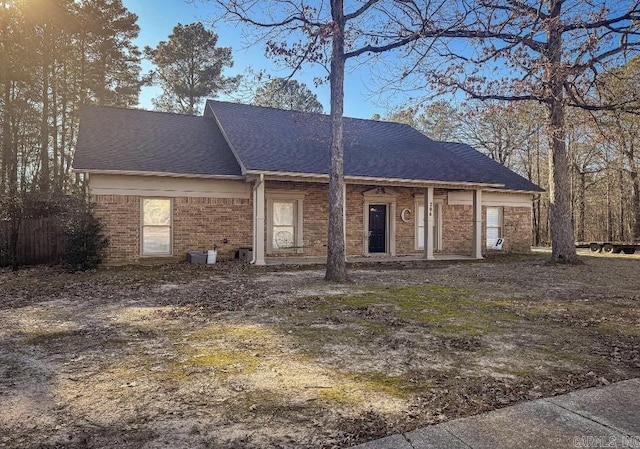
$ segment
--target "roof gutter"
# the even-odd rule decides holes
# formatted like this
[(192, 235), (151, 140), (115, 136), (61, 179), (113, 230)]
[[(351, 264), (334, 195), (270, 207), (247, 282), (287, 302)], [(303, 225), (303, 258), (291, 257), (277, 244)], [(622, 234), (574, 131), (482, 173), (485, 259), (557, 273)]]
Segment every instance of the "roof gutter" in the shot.
[[(345, 180), (354, 183), (373, 183), (380, 182), (400, 184), (405, 184), (419, 186), (438, 186), (467, 187), (471, 188), (474, 187), (493, 188), (500, 189), (506, 185), (499, 183), (483, 183), (463, 181), (457, 181), (422, 180), (398, 178), (371, 177), (361, 176), (344, 176)], [(328, 182), (329, 174), (320, 174), (289, 172), (270, 171), (254, 170), (247, 170), (244, 175), (255, 175), (277, 177), (302, 178), (306, 180), (316, 180), (319, 182)]]
[(518, 193), (525, 194), (540, 195), (546, 192), (543, 190), (538, 191), (532, 190), (526, 190), (504, 189), (486, 189), (486, 191), (490, 192), (492, 191), (504, 193)]
[(217, 175), (197, 174), (183, 173), (161, 172), (142, 171), (120, 170), (82, 169), (84, 168), (73, 168), (72, 171), (76, 173), (96, 174), (115, 175), (142, 176), (156, 176), (163, 177), (186, 178), (215, 179), (243, 180), (245, 177), (241, 175)]

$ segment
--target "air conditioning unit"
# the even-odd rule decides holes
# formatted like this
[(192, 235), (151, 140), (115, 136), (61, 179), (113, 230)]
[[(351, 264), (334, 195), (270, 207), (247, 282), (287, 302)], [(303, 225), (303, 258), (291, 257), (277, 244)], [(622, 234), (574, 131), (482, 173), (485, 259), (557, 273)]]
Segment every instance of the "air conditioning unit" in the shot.
[(244, 248), (239, 248), (238, 255), (239, 260), (244, 261), (242, 262), (248, 263), (252, 261), (253, 257), (253, 251), (252, 247), (242, 247)]

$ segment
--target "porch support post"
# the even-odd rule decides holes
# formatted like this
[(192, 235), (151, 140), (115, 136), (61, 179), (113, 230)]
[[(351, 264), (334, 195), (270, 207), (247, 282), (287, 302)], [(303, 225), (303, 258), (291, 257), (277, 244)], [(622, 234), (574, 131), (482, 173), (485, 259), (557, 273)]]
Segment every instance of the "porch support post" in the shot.
[(482, 252), (482, 192), (481, 188), (476, 188), (473, 193), (473, 249), (472, 256), (477, 259), (483, 259)]
[(347, 203), (347, 194), (346, 181), (343, 186), (343, 196), (344, 200), (343, 215), (343, 235), (345, 251), (345, 263), (347, 260), (348, 249), (347, 244)]
[(254, 187), (254, 240), (253, 244), (254, 256), (254, 261), (255, 265), (266, 265), (265, 258), (265, 190), (264, 175), (261, 175)]
[(424, 229), (424, 256), (426, 260), (434, 260), (434, 238), (433, 234), (434, 224), (434, 187), (429, 187), (425, 189), (424, 196), (424, 223), (423, 221)]

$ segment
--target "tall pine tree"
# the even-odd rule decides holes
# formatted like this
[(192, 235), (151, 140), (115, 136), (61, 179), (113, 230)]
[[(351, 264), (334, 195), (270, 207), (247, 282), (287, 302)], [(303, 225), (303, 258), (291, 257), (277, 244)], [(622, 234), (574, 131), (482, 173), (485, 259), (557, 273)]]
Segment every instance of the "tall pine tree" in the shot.
[(151, 75), (152, 82), (160, 85), (164, 93), (153, 101), (156, 109), (166, 111), (197, 115), (199, 108), (206, 97), (214, 97), (221, 92), (227, 92), (237, 87), (240, 77), (223, 77), (222, 72), (225, 67), (231, 67), (233, 63), (230, 47), (217, 47), (218, 36), (213, 32), (206, 29), (202, 23), (195, 23), (186, 25), (178, 24), (173, 30), (167, 41), (161, 41), (155, 49), (146, 46), (145, 51), (146, 57), (155, 64), (157, 68)]

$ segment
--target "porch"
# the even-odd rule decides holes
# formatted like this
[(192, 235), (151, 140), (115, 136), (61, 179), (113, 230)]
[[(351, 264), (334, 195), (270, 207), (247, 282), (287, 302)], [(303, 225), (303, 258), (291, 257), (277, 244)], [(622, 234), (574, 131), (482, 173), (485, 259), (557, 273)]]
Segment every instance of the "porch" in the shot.
[[(410, 262), (426, 261), (424, 254), (411, 254), (409, 255), (401, 255), (391, 256), (387, 255), (381, 256), (363, 256), (359, 255), (347, 257), (347, 264), (353, 264), (365, 263), (372, 264), (377, 263), (388, 264)], [(316, 257), (265, 257), (266, 266), (291, 265), (322, 265), (326, 263), (326, 257), (314, 256)], [(469, 261), (478, 260), (477, 258), (469, 255), (447, 254), (436, 254), (428, 261)]]
[[(376, 262), (389, 263), (424, 260), (458, 260), (481, 259), (483, 236), (482, 188), (475, 185), (417, 185), (412, 184), (384, 186), (367, 184), (348, 183), (345, 188), (344, 232), (348, 263)], [(326, 183), (276, 180), (259, 178), (254, 183), (253, 214), (253, 262), (257, 265), (320, 264), (325, 263), (328, 207)]]

